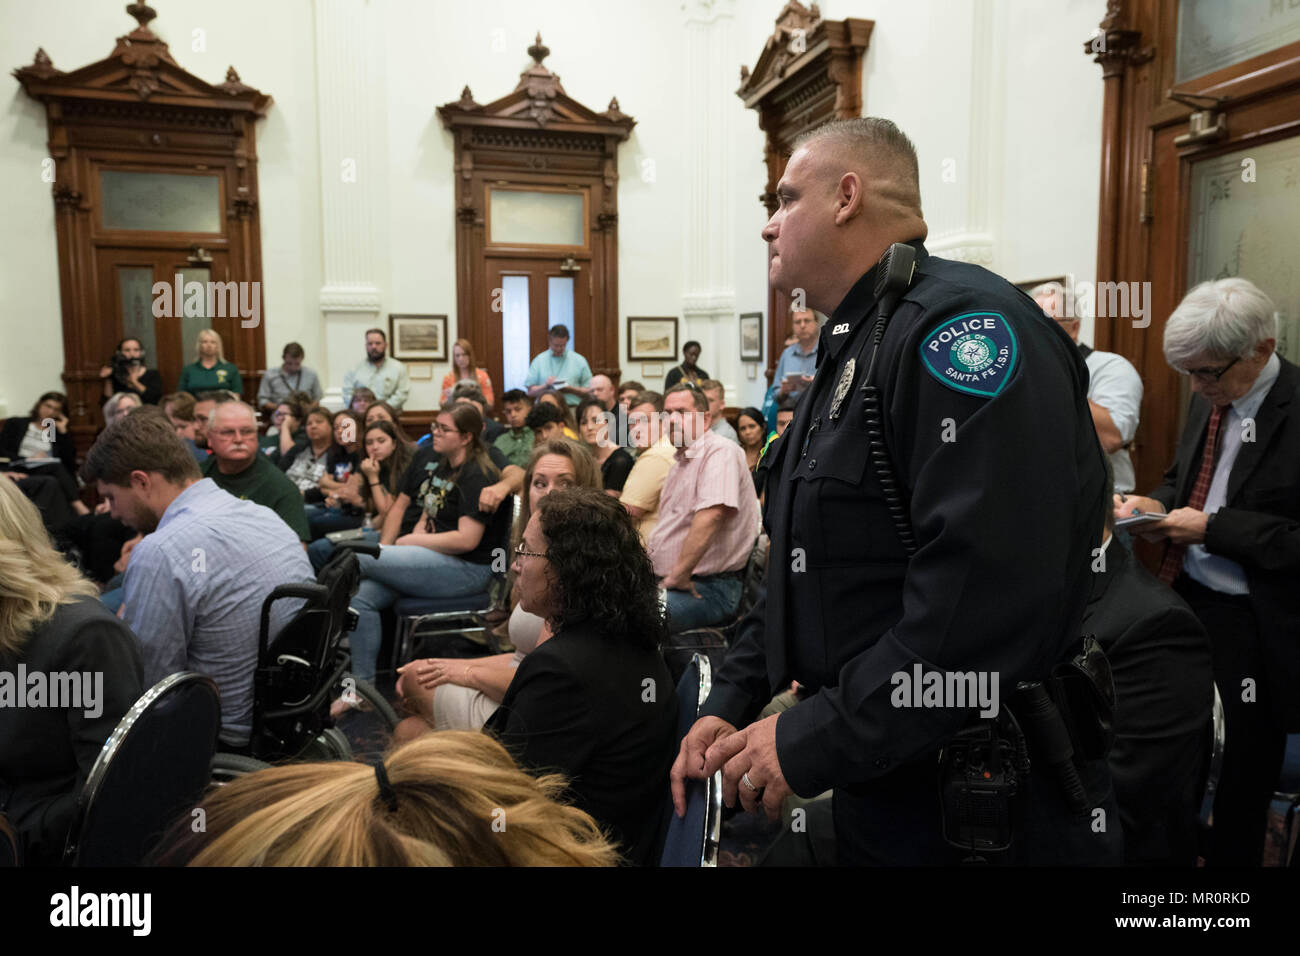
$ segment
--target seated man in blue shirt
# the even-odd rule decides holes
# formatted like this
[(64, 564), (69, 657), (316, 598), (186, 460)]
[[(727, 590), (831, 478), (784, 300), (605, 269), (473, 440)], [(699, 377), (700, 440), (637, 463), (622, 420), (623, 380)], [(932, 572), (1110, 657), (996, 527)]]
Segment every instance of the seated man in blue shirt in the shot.
[[(162, 413), (129, 415), (104, 431), (89, 452), (81, 473), (85, 481), (95, 481), (113, 516), (146, 536), (133, 549), (125, 577), (122, 616), (141, 641), (146, 687), (177, 671), (190, 670), (214, 679), (221, 697), (223, 745), (239, 747), (248, 742), (252, 726), (253, 676), (257, 661), (260, 607), (267, 594), (278, 585), (315, 579), (297, 535), (269, 508), (236, 498), (201, 476), (194, 459)], [(289, 620), (300, 601), (279, 601), (272, 607), (271, 636)]]
[(793, 313), (793, 329), (796, 340), (781, 353), (773, 377), (772, 384), (777, 387), (776, 397), (778, 401), (788, 395), (799, 394), (811, 383), (817, 364), (820, 328), (815, 313), (807, 310)]
[(548, 388), (553, 387), (563, 394), (567, 404), (573, 407), (590, 394), (591, 371), (586, 359), (578, 353), (567, 350), (569, 331), (565, 326), (557, 324), (549, 329), (550, 349), (539, 354), (532, 359), (524, 384), (529, 396), (535, 398)]

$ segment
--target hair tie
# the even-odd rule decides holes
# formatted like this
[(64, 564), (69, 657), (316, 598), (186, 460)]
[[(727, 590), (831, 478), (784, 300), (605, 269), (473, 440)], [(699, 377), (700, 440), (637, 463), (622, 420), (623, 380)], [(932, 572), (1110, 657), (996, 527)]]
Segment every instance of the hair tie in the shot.
[(374, 766), (374, 771), (378, 786), (380, 795), (389, 810), (394, 812), (398, 809), (397, 804), (397, 796), (389, 780), (384, 763), (382, 761)]

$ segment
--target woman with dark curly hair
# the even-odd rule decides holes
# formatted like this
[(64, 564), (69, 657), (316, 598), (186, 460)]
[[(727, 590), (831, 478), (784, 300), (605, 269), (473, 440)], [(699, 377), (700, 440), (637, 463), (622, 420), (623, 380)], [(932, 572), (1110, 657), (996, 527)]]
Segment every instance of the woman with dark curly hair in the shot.
[(614, 499), (593, 488), (561, 488), (541, 499), (515, 552), (516, 593), (524, 610), (544, 617), (553, 635), (521, 661), (502, 703), (484, 728), (498, 735), (527, 769), (557, 769), (572, 780), (568, 791), (574, 803), (606, 827), (621, 846), (626, 863), (650, 865), (662, 822), (667, 778), (676, 750), (676, 708), (673, 684), (658, 647), (666, 634), (654, 570), (629, 515)]

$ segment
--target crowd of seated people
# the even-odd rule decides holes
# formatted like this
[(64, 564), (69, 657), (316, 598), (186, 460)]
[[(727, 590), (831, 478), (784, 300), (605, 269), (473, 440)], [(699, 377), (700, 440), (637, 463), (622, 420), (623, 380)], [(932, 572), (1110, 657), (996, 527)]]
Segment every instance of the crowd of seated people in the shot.
[[(57, 862), (79, 786), (103, 740), (140, 691), (177, 669), (210, 675), (220, 687), (224, 748), (248, 743), (260, 599), (276, 583), (310, 580), (332, 553), (323, 518), (385, 543), (379, 558), (364, 556), (351, 651), (355, 677), (375, 677), (384, 613), (399, 598), (476, 596), (510, 567), (509, 653), (469, 659), (422, 658), (402, 663), (398, 690), (410, 713), (380, 773), (356, 764), (308, 765), (251, 776), (202, 804), (217, 816), (205, 835), (178, 835), (168, 861), (207, 864), (469, 861), (485, 850), (454, 841), (422, 816), (438, 747), (474, 750), (466, 777), (490, 764), (559, 829), (578, 835), (570, 861), (650, 863), (660, 831), (664, 790), (676, 749), (674, 693), (660, 650), (679, 631), (733, 621), (740, 605), (741, 577), (760, 529), (760, 495), (770, 443), (788, 428), (808, 374), (781, 378), (775, 435), (758, 408), (741, 409), (733, 441), (719, 428), (721, 392), (709, 381), (677, 383), (662, 396), (589, 377), (585, 396), (538, 384), (503, 394), (506, 423), (494, 423), (482, 376), (453, 381), (424, 448), (415, 449), (400, 428), (400, 408), (355, 383), (350, 397), (361, 409), (331, 414), (302, 393), (273, 396), (274, 441), (259, 447), (256, 411), (229, 390), (172, 393), (142, 404), (137, 389), (112, 392), (104, 410), (109, 422), (80, 471), (105, 501), (108, 513), (76, 518), (112, 543), (116, 576), (84, 577), (58, 550), (26, 484), (44, 468), (74, 469), (64, 396), (51, 392), (0, 431), (0, 455), (36, 466), (0, 480), (0, 572), (20, 585), (0, 593), (0, 672), (23, 665), (101, 670), (115, 687), (95, 719), (0, 709), (0, 810), (30, 862)], [(1148, 498), (1118, 493), (1111, 504), (1084, 624), (1108, 652), (1117, 698), (1111, 766), (1130, 865), (1194, 865), (1202, 849), (1195, 815), (1202, 795), (1212, 682), (1235, 687), (1243, 674), (1262, 674), (1263, 706), (1251, 710), (1225, 698), (1230, 734), (1209, 862), (1254, 862), (1289, 703), (1272, 630), (1298, 618), (1285, 576), (1294, 573), (1295, 456), (1267, 436), (1290, 436), (1283, 391), (1298, 388), (1295, 367), (1275, 356), (1276, 323), (1261, 292), (1229, 283), (1195, 290), (1166, 325), (1166, 359), (1190, 375), (1197, 398), (1171, 477)], [(367, 838), (349, 844), (305, 837), (304, 826), (332, 832), (318, 810), (278, 832), (259, 809), (280, 803), (325, 806), (369, 779)], [(1175, 543), (1159, 579), (1144, 570), (1112, 523), (1136, 511), (1169, 514), (1143, 533)], [(773, 859), (827, 859), (788, 833)], [(797, 321), (792, 365), (816, 355), (807, 321)], [(1198, 440), (1221, 417), (1227, 437), (1217, 457)], [(1240, 422), (1257, 415), (1266, 433), (1260, 448), (1241, 436)], [(1234, 460), (1248, 461), (1253, 485), (1228, 484)], [(776, 696), (764, 715), (800, 703), (798, 687)], [(541, 863), (565, 857), (530, 856), (525, 837), (507, 859)], [(622, 413), (632, 451), (619, 448), (610, 428)], [(471, 807), (455, 826), (474, 828), (484, 815)], [(375, 384), (391, 359), (366, 362)], [(514, 493), (520, 493), (521, 519), (509, 530)]]
[[(512, 587), (512, 607), (507, 633), (514, 652), (468, 660), (426, 658), (403, 666), (397, 690), (409, 709), (416, 713), (398, 726), (397, 736), (405, 740), (429, 729), (480, 729), (500, 704), (522, 658), (551, 636), (547, 621), (523, 608)], [(525, 473), (521, 506), (512, 535), (512, 550), (520, 547), (524, 529), (543, 498), (553, 490), (572, 486), (601, 490), (600, 474), (592, 455), (582, 446), (563, 438), (539, 443), (533, 451)]]

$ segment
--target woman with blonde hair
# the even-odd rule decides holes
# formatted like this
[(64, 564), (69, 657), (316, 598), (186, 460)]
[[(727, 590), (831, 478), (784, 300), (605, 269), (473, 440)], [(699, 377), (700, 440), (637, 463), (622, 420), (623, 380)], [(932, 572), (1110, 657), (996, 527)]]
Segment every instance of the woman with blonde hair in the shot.
[(178, 837), (160, 854), (158, 863), (210, 866), (611, 866), (618, 856), (590, 815), (557, 801), (565, 782), (555, 774), (532, 778), (518, 768), (502, 745), (479, 733), (451, 732), (428, 735), (389, 752), (377, 766), (353, 762), (291, 764), (258, 771), (212, 791), (201, 804), (206, 824), (204, 833), (194, 834), (189, 824), (192, 814), (185, 814), (173, 831)]
[[(102, 746), (124, 714), (142, 694), (143, 669), (137, 637), (96, 600), (97, 589), (52, 547), (36, 508), (10, 480), (0, 476), (0, 811), (17, 835), (25, 862), (37, 865), (58, 865), (75, 810), (75, 801)], [(35, 675), (45, 675), (39, 686), (32, 683)]]
[[(506, 628), (513, 652), (472, 659), (418, 659), (400, 668), (397, 689), (407, 709), (415, 714), (402, 722), (395, 731), (395, 740), (409, 739), (433, 729), (479, 730), (501, 703), (517, 668), (527, 654), (551, 637), (543, 619), (520, 608), (516, 599)], [(558, 488), (580, 487), (601, 490), (601, 472), (586, 447), (566, 439), (553, 439), (540, 443), (534, 450), (525, 474), (520, 513), (512, 534), (512, 548), (518, 547), (531, 515), (546, 495)]]
[(455, 341), (452, 352), (452, 368), (443, 379), (442, 388), (442, 401), (445, 406), (451, 401), (451, 394), (456, 385), (464, 380), (475, 383), (483, 393), (489, 408), (495, 404), (495, 400), (492, 383), (487, 371), (477, 365), (472, 346), (468, 339), (460, 338)]
[(242, 380), (237, 368), (234, 364), (225, 360), (221, 336), (211, 328), (199, 331), (196, 343), (196, 361), (183, 367), (176, 390), (196, 395), (203, 391), (225, 389), (238, 395), (242, 394)]

